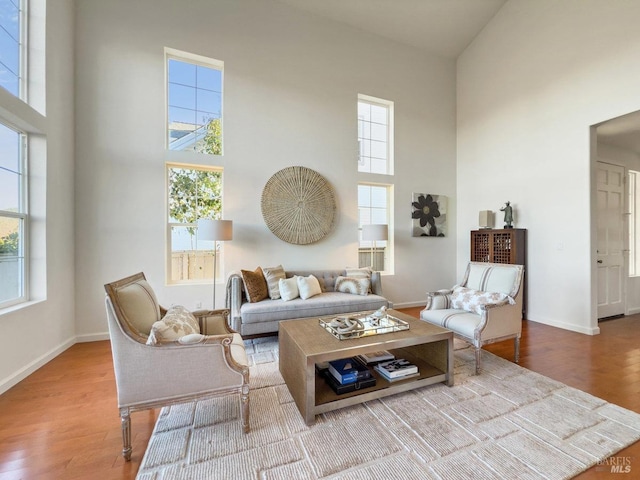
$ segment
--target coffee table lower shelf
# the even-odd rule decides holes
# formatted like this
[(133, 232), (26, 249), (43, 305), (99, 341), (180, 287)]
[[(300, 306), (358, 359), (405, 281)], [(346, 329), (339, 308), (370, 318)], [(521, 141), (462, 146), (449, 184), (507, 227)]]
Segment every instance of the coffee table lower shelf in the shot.
[(390, 350), (398, 358), (405, 358), (418, 366), (419, 374), (406, 379), (389, 382), (372, 368), (372, 373), (376, 380), (377, 385), (343, 394), (336, 394), (323, 377), (316, 373), (315, 382), (315, 404), (313, 408), (315, 415), (376, 399), (442, 382), (447, 383), (447, 373), (404, 351)]

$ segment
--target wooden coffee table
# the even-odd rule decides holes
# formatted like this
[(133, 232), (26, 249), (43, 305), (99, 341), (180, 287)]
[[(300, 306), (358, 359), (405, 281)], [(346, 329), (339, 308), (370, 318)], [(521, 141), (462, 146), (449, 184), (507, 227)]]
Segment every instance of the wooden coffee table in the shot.
[[(453, 332), (417, 319), (394, 310), (389, 310), (388, 314), (407, 322), (411, 325), (407, 330), (352, 339), (340, 340), (320, 326), (318, 317), (281, 321), (279, 325), (279, 369), (294, 400), (307, 425), (314, 424), (316, 415), (326, 412), (441, 382), (453, 386)], [(380, 350), (389, 350), (398, 358), (404, 358), (417, 365), (420, 372), (419, 376), (390, 383), (372, 370), (377, 381), (375, 386), (340, 395), (336, 394), (316, 372), (316, 364)]]

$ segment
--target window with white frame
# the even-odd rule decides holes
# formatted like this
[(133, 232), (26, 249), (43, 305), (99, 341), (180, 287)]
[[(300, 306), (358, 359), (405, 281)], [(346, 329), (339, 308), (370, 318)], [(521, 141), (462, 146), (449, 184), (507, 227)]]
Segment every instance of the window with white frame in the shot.
[(223, 74), (224, 62), (171, 49), (165, 49), (166, 55), (167, 99), (167, 147), (171, 150), (185, 150), (214, 155), (222, 155), (222, 122)]
[(390, 175), (393, 174), (393, 102), (364, 95), (358, 95), (358, 135), (359, 149), (358, 172)]
[(26, 196), (26, 183), (24, 173), (24, 161), (26, 149), (26, 135), (0, 123), (0, 308), (24, 301), (26, 297), (25, 286), (26, 264), (25, 260), (27, 223)]
[(629, 272), (629, 276), (640, 276), (640, 217), (640, 171), (628, 170), (628, 189), (629, 221), (628, 225), (629, 243), (629, 255), (628, 260)]
[(370, 266), (375, 270), (393, 274), (393, 183), (369, 183), (368, 178), (374, 175), (385, 175), (385, 182), (392, 180), (393, 171), (394, 103), (388, 100), (359, 94), (357, 105), (358, 137), (359, 152), (358, 161), (358, 172), (360, 179), (358, 186), (358, 202), (359, 218), (358, 229), (359, 239), (358, 262), (360, 267)]
[(9, 306), (26, 301), (28, 295), (27, 266), (29, 219), (26, 199), (28, 183), (26, 174), (27, 156), (28, 129), (14, 126), (18, 124), (28, 126), (29, 122), (25, 118), (32, 110), (26, 103), (26, 46), (26, 0), (1, 0), (0, 5), (0, 87), (24, 102), (8, 103), (0, 114), (0, 308)]
[[(391, 250), (392, 242), (391, 227), (392, 223), (391, 219), (393, 190), (393, 185), (359, 183), (358, 189), (359, 233), (359, 252), (358, 259), (359, 267), (371, 266), (375, 271), (392, 272), (392, 257)], [(363, 238), (363, 229), (364, 225), (378, 225), (382, 227), (375, 232), (380, 235), (374, 235), (375, 239), (371, 240)], [(387, 235), (385, 240), (385, 231)]]
[(214, 252), (214, 242), (198, 239), (197, 225), (198, 219), (220, 219), (222, 210), (222, 176), (223, 172), (221, 168), (186, 165), (171, 164), (167, 166), (168, 208), (168, 240), (169, 248), (168, 271), (169, 283), (186, 283), (213, 278), (215, 252), (220, 256), (220, 251)]
[(18, 0), (0, 0), (0, 85), (13, 95), (19, 98), (24, 98), (24, 65), (26, 61), (25, 56), (25, 44), (24, 39), (26, 30), (23, 25), (26, 20), (24, 13), (25, 2)]

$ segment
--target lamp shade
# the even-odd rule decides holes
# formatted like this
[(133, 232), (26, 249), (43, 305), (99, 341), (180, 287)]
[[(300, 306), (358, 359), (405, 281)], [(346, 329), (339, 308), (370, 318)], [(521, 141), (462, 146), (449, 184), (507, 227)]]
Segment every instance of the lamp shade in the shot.
[(363, 240), (370, 241), (377, 241), (388, 240), (388, 225), (384, 224), (370, 224), (362, 226), (362, 236)]
[(232, 240), (233, 232), (233, 222), (230, 220), (222, 220), (200, 219), (197, 221), (198, 229), (198, 238), (202, 240), (225, 241)]

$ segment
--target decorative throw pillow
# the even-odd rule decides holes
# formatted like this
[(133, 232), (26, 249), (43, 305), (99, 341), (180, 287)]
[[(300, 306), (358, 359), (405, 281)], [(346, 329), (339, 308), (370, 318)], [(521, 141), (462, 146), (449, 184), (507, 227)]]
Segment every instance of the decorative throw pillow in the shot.
[(336, 280), (335, 287), (335, 291), (344, 293), (348, 293), (360, 295), (366, 295), (369, 293), (370, 285), (370, 279), (366, 278), (359, 278), (338, 276)]
[(505, 294), (496, 292), (486, 292), (475, 290), (460, 286), (456, 286), (451, 295), (451, 307), (455, 309), (462, 309), (473, 313), (482, 314), (485, 306), (498, 304), (507, 301), (511, 304), (513, 300)]
[(177, 305), (170, 308), (162, 319), (153, 324), (147, 341), (147, 345), (154, 345), (162, 343), (175, 341), (187, 335), (200, 333), (199, 325), (197, 320), (192, 313), (182, 306)]
[(346, 267), (345, 272), (347, 277), (357, 278), (362, 277), (370, 278), (372, 274), (373, 270), (369, 267), (363, 267), (359, 268), (353, 267)]
[(279, 289), (279, 279), (286, 279), (286, 274), (281, 264), (276, 267), (271, 267), (263, 268), (263, 273), (268, 287), (269, 297), (274, 300), (278, 299), (281, 297)]
[[(354, 267), (346, 267), (345, 272), (345, 277), (356, 278), (368, 278), (370, 281), (372, 274), (373, 270), (369, 267), (356, 268)], [(369, 285), (368, 293), (372, 293), (371, 285)]]
[(300, 297), (305, 300), (321, 293), (321, 288), (318, 279), (312, 275), (307, 276), (309, 277), (297, 276), (296, 278)]
[(265, 299), (269, 296), (267, 284), (261, 267), (259, 267), (253, 272), (245, 270), (241, 270), (241, 273), (247, 298), (250, 303), (255, 303)]
[(281, 297), (283, 301), (289, 301), (299, 297), (299, 292), (297, 284), (297, 279), (295, 275), (294, 277), (286, 279), (281, 279), (278, 281), (279, 285), (279, 290)]

